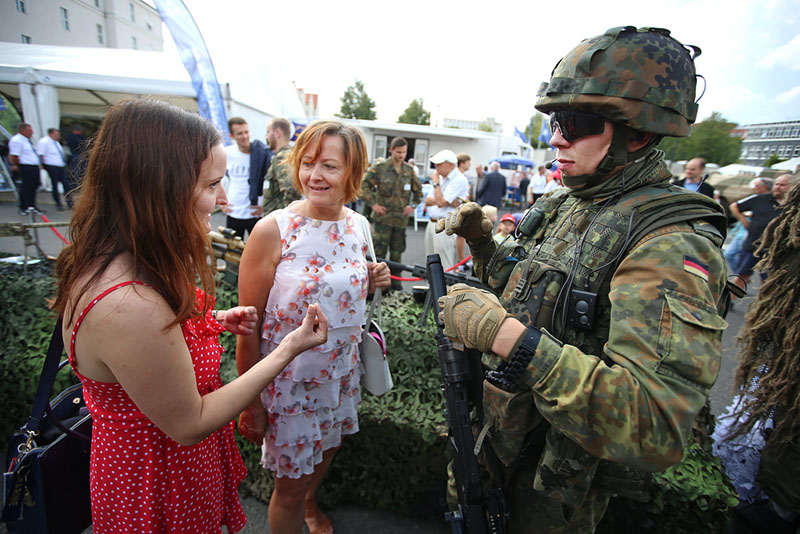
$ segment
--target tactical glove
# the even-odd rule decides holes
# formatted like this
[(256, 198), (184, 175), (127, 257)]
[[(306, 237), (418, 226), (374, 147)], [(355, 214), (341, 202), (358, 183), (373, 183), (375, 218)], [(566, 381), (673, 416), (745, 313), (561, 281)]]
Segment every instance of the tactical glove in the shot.
[(484, 236), (490, 235), (493, 225), (477, 203), (471, 202), (460, 205), (456, 210), (451, 211), (447, 216), (437, 221), (436, 232), (444, 231), (448, 235), (456, 234), (470, 241), (475, 241)]
[(485, 290), (474, 288), (466, 284), (456, 284), (450, 287), (447, 295), (439, 298), (438, 302), (441, 309), (439, 317), (445, 326), (444, 333), (447, 337), (459, 340), (468, 348), (475, 348), (485, 353), (490, 353), (492, 345), (504, 319), (511, 316), (502, 306), (496, 296), (490, 292)]

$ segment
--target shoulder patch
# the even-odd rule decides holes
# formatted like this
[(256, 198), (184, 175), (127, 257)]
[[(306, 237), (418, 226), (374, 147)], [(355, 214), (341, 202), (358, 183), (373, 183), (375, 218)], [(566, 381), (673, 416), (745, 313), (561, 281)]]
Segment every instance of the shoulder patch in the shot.
[(683, 266), (684, 270), (692, 274), (701, 278), (708, 283), (708, 275), (709, 269), (708, 265), (704, 264), (695, 258), (694, 258), (685, 254), (683, 262)]

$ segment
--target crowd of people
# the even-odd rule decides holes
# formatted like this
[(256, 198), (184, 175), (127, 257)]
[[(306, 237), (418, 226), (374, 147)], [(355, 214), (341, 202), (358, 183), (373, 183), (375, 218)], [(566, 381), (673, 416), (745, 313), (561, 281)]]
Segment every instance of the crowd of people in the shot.
[[(206, 120), (169, 104), (142, 97), (112, 105), (83, 163), (66, 159), (55, 129), (33, 146), (31, 126), (23, 124), (13, 139), (12, 163), (21, 176), (20, 212), (33, 211), (41, 164), (73, 201), (71, 173), (86, 171), (74, 199), (71, 242), (58, 257), (56, 310), (63, 316), (70, 364), (80, 380), (93, 420), (90, 484), (94, 532), (203, 532), (240, 531), (246, 520), (236, 491), (246, 472), (233, 436), (236, 418), (240, 435), (262, 447), (261, 465), (274, 473), (275, 486), (267, 509), (270, 532), (331, 534), (334, 526), (317, 505), (316, 492), (345, 437), (359, 431), (361, 365), (359, 347), (368, 295), (393, 283), (386, 263), (367, 261), (368, 242), (374, 237), (376, 255), (402, 261), (409, 215), (422, 202), (430, 220), (425, 233), (425, 253), (438, 253), (445, 268), (457, 266), (470, 254), (484, 290), (457, 283), (439, 301), (446, 336), (480, 352), (485, 370), (475, 453), (481, 457), (487, 486), (505, 489), (508, 532), (593, 532), (614, 494), (641, 500), (649, 492), (649, 476), (680, 461), (695, 420), (718, 376), (731, 272), (744, 282), (755, 267), (765, 278), (742, 333), (742, 357), (736, 380), (740, 395), (723, 441), (760, 434), (758, 481), (768, 503), (753, 513), (748, 500), (737, 509), (736, 532), (756, 531), (762, 517), (789, 531), (798, 527), (800, 492), (793, 476), (800, 465), (797, 395), (799, 203), (800, 187), (790, 175), (754, 182), (755, 194), (728, 206), (746, 233), (729, 269), (722, 252), (729, 219), (703, 177), (705, 162), (697, 157), (687, 162), (684, 180), (675, 185), (657, 144), (665, 137), (687, 137), (697, 116), (694, 54), (663, 29), (619, 27), (581, 42), (560, 61), (537, 94), (536, 109), (548, 115), (557, 155), (552, 167), (518, 168), (512, 178), (525, 212), (500, 214), (509, 186), (496, 161), (477, 173), (476, 202), (470, 201), (471, 157), (444, 148), (431, 157), (430, 191), (424, 195), (416, 166), (408, 163), (408, 141), (398, 136), (391, 141), (388, 158), (368, 166), (365, 140), (357, 128), (338, 121), (313, 121), (291, 145), (290, 121), (275, 117), (267, 127), (266, 143), (252, 139), (246, 120), (234, 116), (227, 125), (234, 144), (223, 148), (220, 133)], [(216, 310), (214, 274), (207, 258), (211, 215), (218, 206), (226, 215), (226, 225), (248, 240), (239, 265), (238, 306)], [(224, 329), (236, 335), (237, 378), (224, 386), (219, 376), (221, 347), (217, 338)], [(656, 103), (639, 97), (645, 90), (670, 94)], [(360, 196), (369, 210), (369, 219), (349, 207)]]

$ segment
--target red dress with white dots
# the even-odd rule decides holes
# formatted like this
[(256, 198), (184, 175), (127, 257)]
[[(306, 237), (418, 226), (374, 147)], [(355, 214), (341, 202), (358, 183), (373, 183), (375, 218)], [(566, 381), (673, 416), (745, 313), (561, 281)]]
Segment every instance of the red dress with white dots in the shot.
[[(93, 418), (90, 470), (90, 488), (94, 534), (122, 533), (220, 533), (223, 523), (231, 533), (243, 529), (246, 518), (238, 498), (238, 486), (247, 472), (235, 442), (232, 422), (194, 446), (182, 446), (170, 438), (140, 411), (119, 383), (97, 382), (78, 373), (74, 350), (76, 333), (84, 317), (99, 300), (117, 288), (142, 282), (129, 281), (113, 286), (94, 299), (81, 313), (72, 331), (69, 361), (83, 385), (84, 398)], [(181, 325), (184, 338), (191, 354), (199, 392), (205, 395), (223, 386), (219, 373), (222, 349), (217, 337), (224, 329), (208, 312), (204, 318), (184, 320)], [(203, 292), (197, 288), (198, 303), (202, 306)]]

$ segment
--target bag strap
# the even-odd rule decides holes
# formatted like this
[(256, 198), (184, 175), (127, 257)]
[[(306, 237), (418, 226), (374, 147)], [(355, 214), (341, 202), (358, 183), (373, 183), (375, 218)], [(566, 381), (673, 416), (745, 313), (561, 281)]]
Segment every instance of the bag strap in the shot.
[[(380, 305), (382, 294), (381, 288), (376, 288), (373, 296), (365, 323), (367, 331), (372, 320), (374, 314), (377, 308), (378, 323), (381, 323), (381, 313)], [(368, 250), (368, 255), (367, 260), (371, 256), (373, 262), (377, 262), (377, 260), (374, 249), (369, 223), (365, 217), (361, 218), (364, 234), (367, 242)]]
[(59, 317), (54, 329), (47, 352), (35, 397), (32, 411), (29, 419), (24, 427), (26, 433), (30, 434), (34, 434), (38, 433), (39, 426), (49, 402), (50, 395), (59, 367), (59, 363), (64, 347), (62, 333), (62, 318)]

